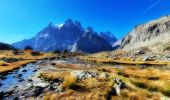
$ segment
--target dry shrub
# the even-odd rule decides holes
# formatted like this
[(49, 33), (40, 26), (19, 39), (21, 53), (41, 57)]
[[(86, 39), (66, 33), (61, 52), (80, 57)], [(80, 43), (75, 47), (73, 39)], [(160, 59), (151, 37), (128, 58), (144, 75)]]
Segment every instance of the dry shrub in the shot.
[(75, 84), (73, 83), (76, 83), (77, 78), (69, 73), (70, 74), (65, 75), (64, 77), (64, 81), (62, 85), (64, 89), (66, 89), (71, 87)]

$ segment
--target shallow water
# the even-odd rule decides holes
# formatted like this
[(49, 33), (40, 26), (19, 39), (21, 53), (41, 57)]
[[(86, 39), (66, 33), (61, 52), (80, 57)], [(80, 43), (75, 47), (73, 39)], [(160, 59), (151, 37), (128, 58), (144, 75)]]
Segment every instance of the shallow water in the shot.
[[(26, 80), (27, 78), (32, 76), (35, 72), (32, 72), (38, 67), (37, 64), (28, 64), (24, 67), (21, 67), (21, 68), (17, 70), (12, 72), (6, 76), (6, 79), (0, 80), (0, 84), (1, 82), (2, 86), (0, 86), (0, 91), (7, 91), (11, 88), (18, 85), (19, 84), (23, 82), (23, 81), (20, 82), (19, 80), (23, 79), (21, 80)], [(22, 75), (20, 77), (17, 75)], [(26, 71), (23, 71), (24, 70)]]

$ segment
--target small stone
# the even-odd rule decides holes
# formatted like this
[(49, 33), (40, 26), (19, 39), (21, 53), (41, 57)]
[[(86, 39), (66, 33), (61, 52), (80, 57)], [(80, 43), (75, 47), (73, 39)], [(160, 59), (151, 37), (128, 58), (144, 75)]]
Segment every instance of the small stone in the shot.
[(28, 82), (32, 82), (33, 80), (32, 79), (28, 79)]
[(21, 78), (17, 81), (21, 82), (25, 80), (24, 79)]
[(120, 95), (120, 86), (116, 84), (115, 85), (114, 87), (116, 95)]
[(22, 76), (22, 74), (17, 74), (17, 75), (13, 77), (17, 78), (21, 78)]
[(25, 95), (29, 96), (37, 96), (41, 94), (44, 89), (44, 88), (40, 86), (37, 86), (33, 87), (33, 89), (29, 91), (30, 92)]
[(49, 86), (49, 83), (34, 83), (33, 86), (38, 87), (38, 86), (44, 88), (45, 88)]
[(106, 79), (108, 76), (109, 75), (105, 73), (101, 73), (99, 77), (101, 79)]
[(22, 72), (27, 72), (27, 70), (25, 69), (23, 69)]
[(36, 69), (34, 70), (33, 71), (33, 72), (37, 72), (37, 69)]

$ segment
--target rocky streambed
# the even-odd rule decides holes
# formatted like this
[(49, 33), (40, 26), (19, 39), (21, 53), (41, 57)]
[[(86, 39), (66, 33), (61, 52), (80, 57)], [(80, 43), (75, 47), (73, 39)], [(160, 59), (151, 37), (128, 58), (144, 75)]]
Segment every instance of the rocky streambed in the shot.
[(28, 97), (32, 97), (34, 96), (36, 97), (44, 93), (52, 91), (58, 92), (62, 91), (59, 85), (61, 84), (62, 80), (63, 79), (56, 81), (58, 82), (46, 81), (40, 77), (40, 73), (43, 72), (53, 71), (57, 71), (57, 68), (51, 63), (60, 64), (84, 64), (90, 66), (92, 66), (91, 65), (76, 59), (77, 58), (69, 58), (67, 59), (63, 59), (45, 60), (39, 61), (35, 63), (31, 63), (24, 66), (17, 70), (15, 70), (12, 72), (6, 73), (5, 75), (1, 74), (0, 77), (0, 98), (4, 98), (4, 100), (19, 99), (24, 99)]

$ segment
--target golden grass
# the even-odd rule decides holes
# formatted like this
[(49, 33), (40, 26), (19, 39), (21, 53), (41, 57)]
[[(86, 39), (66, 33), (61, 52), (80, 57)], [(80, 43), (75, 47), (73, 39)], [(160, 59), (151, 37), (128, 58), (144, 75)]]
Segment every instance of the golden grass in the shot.
[(82, 64), (56, 64), (56, 67), (59, 68), (65, 68), (78, 69), (86, 67)]
[(135, 85), (140, 88), (146, 89), (152, 92), (160, 92), (165, 95), (168, 96), (170, 96), (170, 85), (169, 87), (170, 82), (162, 81), (163, 80), (154, 81), (142, 79), (137, 79), (139, 80), (135, 79), (131, 79), (131, 82)]
[[(155, 67), (151, 68), (142, 69), (138, 67), (132, 65), (124, 66), (121, 68), (115, 68), (115, 67), (111, 65), (103, 66), (105, 65), (95, 66), (91, 68), (87, 68), (83, 65), (79, 64), (57, 64), (56, 66), (58, 70), (57, 71), (47, 72), (43, 72), (39, 75), (43, 78), (48, 81), (53, 81), (57, 79), (63, 79), (63, 84), (60, 86), (63, 88), (63, 92), (59, 93), (46, 93), (43, 97), (43, 99), (48, 100), (76, 100), (74, 99), (81, 100), (104, 100), (108, 99), (115, 100), (160, 100), (163, 94), (164, 95), (170, 97), (170, 71), (160, 70), (153, 68)], [(23, 55), (18, 55), (14, 56), (13, 54), (9, 52), (3, 51), (3, 54), (1, 51), (0, 55), (0, 59), (1, 57), (14, 58), (22, 58), (25, 60), (11, 63), (6, 63), (9, 65), (7, 66), (2, 66), (2, 65), (7, 62), (0, 62), (0, 73), (5, 72), (11, 71), (23, 65), (36, 60), (56, 56), (51, 53), (46, 54), (44, 53), (40, 56), (31, 56), (29, 51), (26, 52), (25, 51)], [(102, 53), (102, 56), (94, 55), (90, 56), (86, 56), (80, 57), (80, 58), (85, 60), (98, 62), (113, 63), (137, 64), (165, 64), (165, 62), (156, 62), (158, 61), (150, 62), (143, 62), (139, 59), (134, 61), (129, 58), (124, 58), (112, 59), (105, 57), (108, 56), (106, 53)], [(96, 70), (100, 73), (106, 73), (110, 75), (106, 79), (102, 79), (99, 77), (94, 78), (86, 79), (82, 81), (77, 81), (76, 77), (71, 75), (70, 72), (72, 70)], [(112, 95), (111, 93), (113, 89), (114, 83), (113, 79), (115, 78), (120, 78), (124, 82), (127, 84), (128, 88), (121, 90), (121, 94), (120, 96)], [(120, 54), (125, 51), (119, 51)], [(60, 69), (64, 69), (65, 70), (60, 70)]]
[[(136, 87), (131, 84), (130, 80), (127, 79), (123, 77), (119, 76), (115, 76), (115, 74), (109, 74), (112, 75), (105, 80), (100, 80), (100, 78), (84, 79), (86, 80), (76, 82), (75, 80), (69, 77), (68, 76), (67, 81), (63, 81), (66, 82), (68, 87), (64, 89), (64, 91), (60, 93), (48, 93), (44, 95), (43, 99), (46, 100), (73, 100), (77, 99), (82, 100), (108, 100), (106, 99), (115, 100), (149, 100), (147, 99), (156, 100), (160, 100), (160, 95), (155, 93), (153, 93), (147, 90), (141, 89)], [(124, 81), (128, 86), (128, 88), (121, 91), (121, 95), (120, 96), (112, 95), (112, 91), (114, 84), (113, 77), (118, 77)]]
[(63, 78), (68, 74), (70, 73), (68, 72), (44, 72), (40, 73), (40, 76), (45, 79), (49, 80), (53, 80), (52, 81), (59, 78)]
[(91, 93), (92, 92), (87, 93), (89, 92), (81, 93), (83, 92), (77, 92), (73, 90), (67, 90), (67, 91), (60, 93), (53, 93), (47, 94), (42, 98), (45, 100), (106, 100), (104, 96), (100, 95), (100, 93), (98, 93), (98, 91)]
[(44, 100), (76, 100), (74, 99), (83, 100), (105, 100), (107, 98), (108, 94), (112, 89), (112, 85), (109, 80), (101, 81), (98, 79), (97, 78), (87, 79), (80, 82), (76, 82), (75, 79), (75, 78), (68, 76), (70, 77), (65, 78), (64, 85), (68, 86), (67, 87), (64, 92), (58, 93), (53, 93), (47, 94), (44, 96)]
[(12, 63), (8, 63), (10, 64), (6, 66), (0, 66), (0, 73), (4, 73), (9, 72), (16, 69), (20, 68), (20, 67), (32, 62), (35, 62), (32, 60), (28, 60), (24, 61), (20, 61)]
[(9, 64), (3, 61), (0, 61), (0, 66), (8, 66)]
[(70, 74), (65, 75), (64, 77), (64, 81), (62, 85), (62, 88), (65, 89), (71, 88), (76, 82), (77, 78), (69, 73)]
[(0, 58), (6, 57), (7, 58), (15, 58), (27, 60), (42, 60), (40, 59), (55, 57), (56, 55), (57, 54), (50, 53), (46, 53), (40, 52), (40, 55), (39, 56), (35, 56), (31, 55), (31, 52), (33, 51), (30, 51), (26, 50), (28, 51), (23, 51), (23, 54), (19, 54), (17, 55), (13, 54), (13, 52), (9, 50), (4, 51), (6, 50), (0, 50)]
[(83, 64), (56, 64), (55, 66), (58, 68), (60, 68), (72, 70), (89, 70), (98, 68), (98, 66), (92, 66), (94, 65), (90, 66), (90, 67)]
[(40, 54), (39, 56), (35, 56), (31, 55), (31, 51), (23, 51), (23, 54), (19, 54), (17, 55), (13, 54), (13, 51), (9, 50), (0, 50), (0, 59), (5, 58), (14, 59), (18, 59), (20, 60), (15, 62), (9, 63), (7, 63), (3, 61), (0, 61), (0, 73), (3, 73), (11, 71), (21, 67), (22, 66), (29, 63), (34, 62), (37, 60), (41, 60), (41, 59), (54, 57), (57, 56), (51, 53), (40, 53)]
[(40, 78), (41, 77), (48, 81), (53, 81), (57, 79), (61, 79), (59, 78), (63, 79), (63, 81), (62, 88), (65, 89), (66, 89), (73, 85), (76, 81), (76, 77), (70, 74), (70, 72), (60, 71), (62, 72), (43, 72), (40, 74)]
[[(106, 63), (110, 63), (125, 64), (137, 65), (138, 63), (138, 65), (142, 64), (149, 65), (165, 65), (170, 64), (170, 61), (162, 60), (146, 61), (143, 60), (143, 56), (135, 55), (135, 50), (133, 51), (115, 50), (117, 51), (109, 52), (104, 52), (93, 54), (91, 54), (78, 57), (83, 60), (95, 62)], [(166, 55), (161, 55), (164, 56)]]
[(130, 84), (131, 84), (137, 87), (137, 90), (143, 89), (147, 89), (145, 90), (152, 92), (150, 93), (155, 92), (159, 93), (159, 92), (166, 96), (170, 96), (170, 85), (169, 87), (170, 81), (170, 71), (158, 70), (159, 69), (150, 68), (144, 69), (140, 69), (136, 67), (124, 67), (126, 68), (117, 71), (118, 74), (130, 82)]
[[(96, 70), (100, 72), (98, 73), (104, 73), (102, 72), (109, 74), (109, 75), (110, 76), (105, 79), (100, 79), (100, 77), (89, 79), (84, 80), (79, 82), (75, 81), (75, 78), (69, 75), (69, 72), (71, 68), (74, 70), (75, 67), (69, 67), (70, 69), (63, 73), (60, 72), (48, 73), (51, 78), (58, 76), (59, 77), (66, 76), (68, 77), (62, 77), (65, 78), (65, 82), (63, 86), (65, 91), (61, 93), (53, 93), (47, 94), (43, 97), (49, 100), (49, 98), (53, 98), (50, 100), (58, 100), (55, 98), (59, 98), (64, 100), (67, 99), (74, 99), (76, 98), (89, 100), (93, 99), (97, 99), (106, 100), (108, 96), (110, 99), (117, 100), (149, 100), (147, 99), (154, 100), (160, 100), (160, 98), (164, 97), (163, 95), (170, 97), (170, 86), (169, 88), (170, 80), (170, 73), (169, 71), (154, 69), (156, 68), (150, 68), (142, 69), (138, 67), (134, 66), (128, 66), (120, 68), (116, 68), (110, 65), (106, 66), (101, 65), (100, 67), (97, 67), (90, 70)], [(112, 90), (113, 84), (113, 79), (115, 78), (119, 78), (121, 79), (127, 84), (128, 88), (121, 91), (121, 95), (119, 96), (115, 96), (110, 94)], [(66, 67), (57, 67), (62, 69), (68, 68)], [(80, 70), (84, 70), (86, 69), (82, 69)], [(67, 97), (63, 97), (63, 95), (65, 96)], [(53, 74), (56, 73), (58, 74)]]
[(92, 62), (107, 63), (123, 64), (136, 65), (166, 65), (170, 64), (170, 62), (168, 61), (147, 61), (137, 60), (133, 61), (132, 59), (128, 58), (123, 58), (115, 59), (105, 58), (107, 59), (103, 58), (100, 58), (96, 57), (98, 58), (92, 57), (90, 57), (86, 56), (88, 57), (83, 56), (79, 58), (82, 60), (91, 61)]

